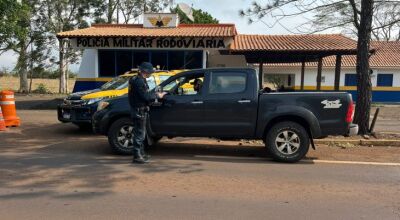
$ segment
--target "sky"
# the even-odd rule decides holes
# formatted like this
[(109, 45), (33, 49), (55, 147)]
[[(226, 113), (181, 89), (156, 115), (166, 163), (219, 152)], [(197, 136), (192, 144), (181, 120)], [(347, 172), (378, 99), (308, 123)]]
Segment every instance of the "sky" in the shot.
[[(259, 21), (249, 24), (247, 19), (239, 16), (239, 9), (246, 9), (251, 5), (254, 0), (175, 0), (175, 3), (185, 3), (197, 9), (201, 9), (209, 13), (220, 21), (220, 23), (235, 23), (238, 33), (245, 34), (290, 34), (286, 29), (291, 29), (295, 27), (305, 21), (304, 19), (297, 17), (296, 18), (283, 20), (282, 24), (287, 28), (277, 25), (270, 27)], [(16, 55), (10, 52), (7, 52), (0, 56), (0, 70), (4, 68), (11, 70), (15, 65), (17, 59)], [(80, 65), (74, 65), (70, 67), (72, 71), (77, 72)], [(267, 0), (257, 0), (261, 3)], [(271, 23), (271, 21), (263, 20), (267, 23)]]
[[(238, 33), (245, 34), (289, 34), (289, 32), (284, 28), (278, 25), (271, 28), (266, 25), (262, 22), (258, 21), (251, 24), (248, 23), (248, 19), (243, 17), (239, 16), (239, 10), (241, 9), (245, 10), (250, 7), (254, 0), (182, 0), (177, 2), (182, 2), (187, 4), (191, 6), (196, 9), (201, 9), (209, 13), (220, 21), (220, 23), (235, 23)], [(305, 21), (301, 18), (298, 17), (293, 19), (287, 19), (283, 21), (284, 26), (288, 28), (294, 27)], [(257, 0), (257, 2), (262, 3), (266, 3), (266, 0)], [(271, 24), (271, 22), (265, 19), (264, 20), (265, 22)]]

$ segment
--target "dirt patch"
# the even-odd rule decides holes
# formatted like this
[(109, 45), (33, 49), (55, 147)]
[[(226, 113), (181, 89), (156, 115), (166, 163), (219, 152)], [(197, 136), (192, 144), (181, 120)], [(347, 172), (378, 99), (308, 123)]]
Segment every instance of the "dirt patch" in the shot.
[[(32, 82), (32, 90), (34, 90), (38, 88), (39, 84), (44, 84), (49, 91), (49, 92), (54, 93), (58, 93), (59, 89), (59, 79), (33, 79)], [(8, 76), (3, 76), (5, 77), (0, 77), (0, 90), (7, 90), (18, 91), (20, 83), (18, 77)], [(75, 83), (75, 79), (70, 79), (69, 82), (69, 91), (72, 91)]]
[(399, 131), (387, 132), (380, 132), (378, 131), (371, 135), (357, 135), (349, 137), (337, 136), (329, 136), (325, 139), (341, 140), (345, 139), (346, 140), (387, 140), (400, 140), (400, 133), (396, 133)]
[(400, 147), (393, 147), (389, 146), (385, 147), (370, 147), (354, 145), (344, 147), (339, 145), (318, 145), (316, 150), (310, 150), (306, 157), (309, 159), (332, 160), (347, 161), (354, 161), (377, 162), (383, 162), (400, 163)]

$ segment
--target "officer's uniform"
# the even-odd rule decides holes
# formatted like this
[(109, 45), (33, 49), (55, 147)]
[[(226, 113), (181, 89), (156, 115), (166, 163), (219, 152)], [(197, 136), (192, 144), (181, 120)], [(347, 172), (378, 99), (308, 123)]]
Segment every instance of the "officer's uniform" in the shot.
[(139, 75), (134, 77), (129, 80), (129, 93), (128, 91), (129, 102), (131, 109), (131, 117), (133, 121), (133, 152), (134, 160), (138, 158), (144, 158), (144, 143), (146, 132), (146, 122), (147, 116), (149, 109), (149, 105), (157, 99), (155, 92), (150, 92), (149, 87), (145, 78)]

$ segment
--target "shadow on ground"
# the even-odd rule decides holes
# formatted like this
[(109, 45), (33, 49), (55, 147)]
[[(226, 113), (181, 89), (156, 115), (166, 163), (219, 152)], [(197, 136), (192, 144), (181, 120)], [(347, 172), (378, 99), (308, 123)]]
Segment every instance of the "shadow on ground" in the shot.
[(88, 131), (83, 131), (72, 125), (60, 124), (47, 124), (36, 123), (25, 127), (16, 132), (2, 134), (0, 145), (0, 200), (11, 199), (26, 199), (46, 196), (61, 199), (65, 198), (74, 199), (90, 199), (94, 197), (104, 196), (113, 193), (118, 184), (139, 180), (142, 175), (151, 175), (170, 172), (189, 174), (203, 171), (202, 162), (265, 163), (270, 161), (264, 147), (256, 146), (240, 146), (219, 144), (202, 144), (194, 143), (163, 141), (149, 151), (153, 159), (152, 163), (144, 165), (130, 165), (131, 156), (120, 156), (111, 152), (106, 137), (95, 135)]
[(17, 100), (16, 103), (16, 108), (20, 110), (56, 110), (58, 105), (62, 103), (64, 99), (60, 98), (48, 99), (36, 99), (32, 98), (32, 100)]

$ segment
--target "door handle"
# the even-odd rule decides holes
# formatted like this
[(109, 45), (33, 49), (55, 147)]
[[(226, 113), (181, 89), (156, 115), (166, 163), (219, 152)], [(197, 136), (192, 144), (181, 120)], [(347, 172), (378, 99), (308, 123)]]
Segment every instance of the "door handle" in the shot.
[(249, 103), (252, 101), (250, 100), (240, 100), (237, 102), (241, 104), (245, 103)]
[(203, 101), (193, 101), (190, 103), (195, 104), (203, 104)]

